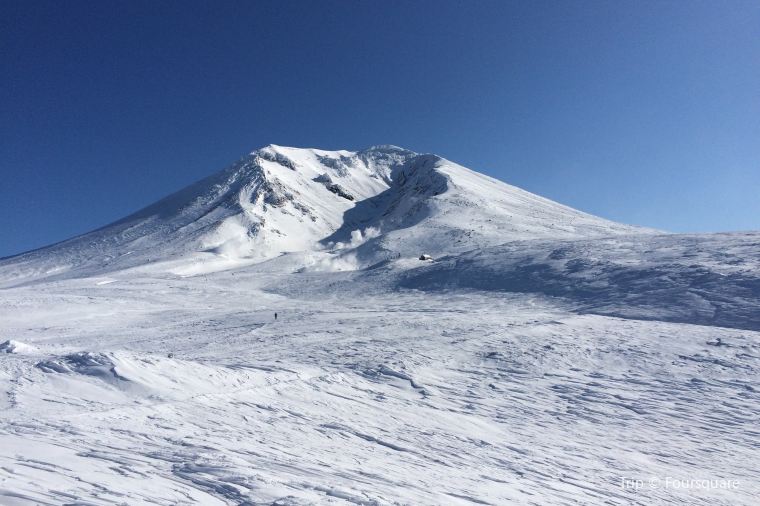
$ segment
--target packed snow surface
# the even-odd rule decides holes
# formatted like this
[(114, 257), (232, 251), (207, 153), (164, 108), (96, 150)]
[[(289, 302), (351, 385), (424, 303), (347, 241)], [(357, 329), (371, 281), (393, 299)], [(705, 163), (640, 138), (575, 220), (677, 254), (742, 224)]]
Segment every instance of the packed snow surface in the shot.
[(383, 145), (359, 152), (310, 150), (267, 146), (222, 171), (112, 225), (56, 245), (0, 261), (0, 505), (119, 504), (183, 504), (542, 505), (757, 504), (760, 483), (760, 233), (677, 235), (613, 223), (566, 207), (479, 174), (441, 158)]

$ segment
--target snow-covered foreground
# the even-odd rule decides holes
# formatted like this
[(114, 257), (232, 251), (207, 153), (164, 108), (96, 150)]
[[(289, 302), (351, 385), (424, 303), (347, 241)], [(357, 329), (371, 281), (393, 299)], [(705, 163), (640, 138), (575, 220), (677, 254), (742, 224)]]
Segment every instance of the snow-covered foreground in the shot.
[[(297, 274), (268, 273), (239, 270), (185, 278), (159, 273), (71, 279), (0, 290), (0, 343), (0, 386), (0, 504), (531, 504), (756, 504), (760, 485), (760, 332), (575, 313), (567, 302), (538, 295), (500, 292), (398, 290), (355, 277), (350, 293), (341, 289), (352, 274), (308, 272)], [(737, 480), (724, 488), (703, 489), (677, 480), (723, 480)]]

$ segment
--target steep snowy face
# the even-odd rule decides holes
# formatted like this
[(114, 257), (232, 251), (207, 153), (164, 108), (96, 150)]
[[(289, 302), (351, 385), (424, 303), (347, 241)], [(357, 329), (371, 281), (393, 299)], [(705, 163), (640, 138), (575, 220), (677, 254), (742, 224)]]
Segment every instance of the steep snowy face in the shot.
[(343, 226), (327, 240), (346, 241), (353, 231), (366, 229), (374, 231), (374, 238), (361, 248), (359, 255), (367, 261), (400, 256), (418, 256), (423, 253), (438, 255), (455, 253), (518, 240), (590, 238), (624, 234), (650, 233), (655, 231), (608, 221), (554, 202), (471, 170), (435, 155), (418, 155), (408, 159), (392, 171), (390, 186), (386, 191), (359, 203), (345, 214)]
[[(336, 152), (268, 146), (251, 154), (233, 170), (229, 182), (220, 186), (221, 202), (212, 206), (222, 214), (212, 218), (212, 223), (191, 243), (185, 237), (176, 238), (184, 244), (184, 252), (209, 252), (232, 258), (266, 259), (281, 253), (313, 249), (319, 240), (332, 233), (341, 226), (344, 213), (358, 202), (374, 196), (388, 188), (393, 163), (397, 163), (395, 159), (384, 159), (363, 153)], [(207, 215), (208, 204), (201, 199), (201, 210)], [(398, 157), (412, 157), (413, 153), (400, 151)], [(193, 216), (196, 223), (202, 218)]]
[(343, 214), (358, 202), (388, 189), (393, 168), (416, 155), (406, 150), (384, 147), (357, 152), (286, 148), (270, 145), (249, 154), (229, 167), (119, 221), (90, 233), (45, 248), (7, 259), (0, 264), (0, 285), (55, 276), (69, 276), (75, 271), (84, 275), (185, 259), (193, 261), (199, 257), (218, 257), (226, 259), (264, 260), (285, 252), (313, 249), (318, 242), (341, 226)]
[[(230, 268), (234, 262), (257, 262), (289, 252), (321, 252), (339, 250), (340, 255), (361, 246), (357, 254), (368, 261), (422, 253), (438, 255), (522, 239), (589, 237), (642, 231), (581, 213), (467, 169), (435, 155), (418, 154), (395, 146), (375, 146), (359, 152), (290, 148), (270, 145), (249, 154), (233, 165), (111, 225), (67, 241), (0, 262), (0, 284), (6, 285), (53, 276), (84, 275), (171, 262), (176, 272), (192, 274), (194, 262), (224, 259), (219, 268)], [(185, 262), (186, 266), (176, 271), (177, 262)]]

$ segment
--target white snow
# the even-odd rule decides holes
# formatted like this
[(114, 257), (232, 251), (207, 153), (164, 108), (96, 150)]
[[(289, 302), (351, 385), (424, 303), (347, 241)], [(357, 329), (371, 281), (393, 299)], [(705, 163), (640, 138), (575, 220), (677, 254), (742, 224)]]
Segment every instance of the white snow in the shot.
[(39, 350), (35, 347), (18, 341), (12, 340), (7, 340), (0, 343), (0, 353), (14, 353), (29, 354), (34, 353)]
[[(615, 224), (556, 204), (436, 157), (385, 145), (354, 153), (267, 146), (221, 172), (115, 224), (57, 245), (0, 262), (0, 504), (377, 504), (612, 504), (753, 505), (760, 494), (760, 233), (677, 235)], [(736, 487), (711, 489), (666, 486), (666, 480), (736, 480)], [(337, 183), (354, 201), (328, 189)]]

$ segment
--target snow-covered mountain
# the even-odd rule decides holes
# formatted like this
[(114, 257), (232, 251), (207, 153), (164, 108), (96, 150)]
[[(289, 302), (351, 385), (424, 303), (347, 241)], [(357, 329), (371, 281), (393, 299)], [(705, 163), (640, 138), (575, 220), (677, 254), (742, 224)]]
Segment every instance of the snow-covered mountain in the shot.
[[(425, 253), (437, 256), (456, 253), (517, 240), (585, 238), (647, 232), (643, 229), (614, 223), (567, 207), (470, 170), (436, 155), (420, 154), (393, 146), (378, 146), (356, 152), (290, 148), (271, 145), (248, 154), (233, 165), (111, 225), (58, 244), (8, 259), (0, 263), (0, 286), (44, 278), (89, 275), (153, 264), (185, 275), (267, 260), (286, 252), (313, 252), (302, 262), (346, 267), (367, 266), (382, 260)], [(369, 245), (353, 251), (367, 241)]]
[(668, 234), (606, 221), (533, 195), (440, 158), (385, 145), (353, 153), (269, 146), (249, 154), (234, 165), (111, 225), (61, 243), (0, 261), (0, 505), (78, 504), (364, 506), (500, 504), (754, 506), (760, 496), (760, 441), (756, 415), (760, 410), (760, 233)]
[[(543, 294), (574, 301), (582, 312), (743, 328), (760, 328), (760, 320), (753, 308), (760, 295), (759, 259), (754, 255), (756, 234), (684, 236), (616, 223), (575, 210), (468, 169), (434, 154), (420, 154), (387, 144), (358, 151), (330, 151), (269, 146), (254, 151), (223, 170), (108, 226), (54, 245), (0, 261), (0, 288), (63, 279), (137, 274), (181, 277), (235, 270), (275, 274), (346, 271), (356, 273), (345, 279), (343, 291), (355, 290), (359, 277), (388, 287), (425, 290), (469, 289)], [(424, 253), (439, 261), (429, 266), (416, 260)], [(278, 280), (270, 290), (282, 290)], [(340, 278), (332, 277), (330, 283), (341, 283)]]

